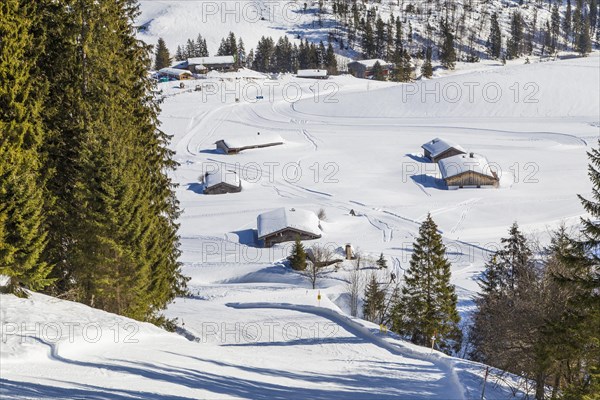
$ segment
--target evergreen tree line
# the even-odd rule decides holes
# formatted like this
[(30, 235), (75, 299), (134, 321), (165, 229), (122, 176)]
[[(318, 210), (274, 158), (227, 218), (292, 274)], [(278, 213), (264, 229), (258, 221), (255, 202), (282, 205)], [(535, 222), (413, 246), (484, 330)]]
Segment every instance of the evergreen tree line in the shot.
[(175, 220), (179, 214), (172, 183), (165, 173), (176, 166), (167, 147), (168, 137), (158, 129), (158, 106), (151, 94), (152, 84), (146, 73), (150, 65), (150, 48), (136, 39), (132, 23), (139, 11), (132, 0), (43, 0), (39, 1), (7, 0), (0, 4), (0, 273), (9, 277), (5, 291), (25, 297), (29, 288), (141, 320), (166, 323), (160, 312), (173, 298), (186, 292), (186, 280), (180, 273), (177, 227)]
[(516, 223), (510, 228), (508, 237), (501, 239), (502, 246), (487, 263), (480, 281), (481, 294), (476, 300), (477, 308), (470, 333), (471, 358), (523, 376), (535, 382), (537, 400), (548, 398), (549, 389), (551, 398), (580, 399), (594, 399), (600, 394), (600, 261), (598, 250), (600, 243), (600, 228), (597, 221), (600, 216), (600, 151), (595, 149), (588, 153), (590, 160), (589, 175), (593, 185), (593, 199), (579, 198), (592, 219), (583, 219), (581, 232), (569, 232), (563, 226), (553, 233), (550, 245), (542, 249), (536, 249), (535, 243), (525, 237)]
[[(577, 0), (573, 11), (569, 0), (561, 17), (558, 3), (550, 2), (551, 16), (547, 22), (538, 18), (538, 9), (543, 9), (542, 2), (521, 0), (520, 4), (534, 10), (528, 19), (519, 10), (503, 14), (510, 20), (510, 31), (504, 36), (498, 20), (503, 16), (497, 11), (488, 12), (486, 3), (481, 4), (485, 9), (469, 6), (463, 6), (438, 0), (419, 5), (398, 3), (400, 15), (396, 17), (392, 14), (387, 20), (383, 20), (376, 5), (368, 2), (344, 2), (340, 0), (329, 2), (335, 25), (329, 32), (330, 42), (335, 42), (341, 50), (352, 49), (360, 51), (364, 58), (380, 58), (398, 63), (399, 48), (406, 48), (408, 57), (430, 63), (432, 58), (439, 60), (444, 67), (452, 69), (456, 61), (477, 62), (482, 54), (478, 43), (487, 41), (487, 53), (490, 58), (508, 59), (537, 54), (541, 56), (552, 54), (559, 50), (572, 50), (584, 55), (591, 52), (593, 34), (600, 38), (597, 0)], [(418, 36), (414, 34), (411, 19), (420, 21), (426, 31)], [(424, 76), (428, 75), (429, 66), (425, 66)], [(489, 24), (489, 32), (484, 30)]]

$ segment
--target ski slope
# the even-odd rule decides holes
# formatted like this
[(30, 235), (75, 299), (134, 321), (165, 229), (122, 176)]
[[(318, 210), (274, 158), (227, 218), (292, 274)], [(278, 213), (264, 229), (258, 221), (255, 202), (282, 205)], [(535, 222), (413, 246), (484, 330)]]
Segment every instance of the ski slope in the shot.
[[(0, 397), (10, 399), (132, 399), (213, 399), (226, 398), (267, 399), (479, 399), (484, 386), (485, 366), (414, 346), (368, 322), (350, 317), (346, 284), (354, 263), (345, 262), (318, 281), (317, 289), (283, 262), (289, 251), (289, 243), (263, 250), (256, 242), (256, 215), (278, 207), (326, 211), (321, 242), (341, 251), (348, 242), (365, 257), (364, 278), (374, 271), (381, 282), (389, 282), (391, 271), (402, 277), (419, 224), (430, 211), (447, 245), (463, 323), (467, 323), (477, 285), (475, 281), (487, 257), (515, 219), (530, 237), (546, 242), (548, 230), (562, 224), (575, 225), (584, 214), (575, 194), (589, 195), (591, 187), (586, 175), (586, 152), (597, 143), (600, 124), (599, 57), (590, 58), (510, 67), (427, 81), (432, 84), (496, 83), (506, 91), (496, 103), (470, 102), (467, 96), (456, 102), (436, 101), (433, 95), (403, 103), (402, 93), (409, 85), (361, 80), (343, 76), (324, 81), (304, 80), (285, 75), (276, 80), (262, 79), (247, 71), (187, 83), (183, 90), (173, 83), (162, 83), (162, 129), (171, 136), (179, 167), (172, 175), (183, 212), (180, 218), (183, 272), (190, 277), (191, 297), (177, 299), (165, 310), (168, 318), (177, 318), (178, 331), (173, 333), (67, 301), (33, 293), (28, 300), (0, 294), (2, 337), (0, 356)], [(502, 176), (499, 189), (445, 190), (436, 165), (424, 162), (420, 145), (435, 137), (444, 137), (486, 156), (499, 167)], [(199, 178), (207, 171), (222, 166), (239, 171), (243, 192), (223, 195), (202, 195)], [(225, 138), (241, 138), (260, 132), (283, 136), (284, 145), (227, 155), (215, 151), (214, 141)], [(505, 399), (527, 391), (526, 382), (492, 369), (485, 385), (486, 399)], [(510, 85), (532, 82), (539, 86), (538, 103), (514, 104)], [(388, 270), (373, 270), (368, 264), (382, 253), (389, 262)]]
[[(342, 315), (326, 300), (321, 306), (278, 303), (223, 303), (224, 298), (207, 300), (198, 298), (177, 301), (173, 307), (186, 323), (180, 334), (163, 332), (156, 327), (112, 315), (75, 303), (34, 294), (27, 300), (1, 294), (3, 331), (0, 396), (4, 399), (233, 399), (364, 399), (368, 398), (455, 399), (473, 398), (481, 390), (485, 366), (467, 362), (414, 346), (377, 332), (377, 327)], [(486, 390), (491, 398), (508, 398), (510, 381), (502, 381), (491, 377)], [(227, 290), (227, 299), (246, 300), (249, 294), (241, 287)], [(303, 297), (295, 290), (297, 299)]]

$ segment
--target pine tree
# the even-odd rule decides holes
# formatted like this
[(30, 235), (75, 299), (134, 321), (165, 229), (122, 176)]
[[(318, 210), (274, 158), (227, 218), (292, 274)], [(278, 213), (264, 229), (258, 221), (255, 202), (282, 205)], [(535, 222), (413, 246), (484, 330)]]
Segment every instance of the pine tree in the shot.
[(40, 116), (44, 87), (34, 79), (36, 58), (43, 48), (43, 44), (33, 32), (39, 21), (35, 3), (17, 0), (8, 0), (0, 3), (0, 274), (8, 277), (6, 291), (22, 296), (26, 296), (24, 289), (39, 290), (53, 282), (48, 277), (52, 265), (44, 262), (40, 256), (46, 245), (46, 235), (44, 213), (45, 205), (41, 172), (40, 146), (43, 138)]
[(383, 319), (383, 314), (385, 306), (385, 291), (380, 286), (374, 273), (372, 273), (365, 290), (363, 306), (363, 318), (369, 321), (374, 322), (381, 323)]
[(239, 38), (237, 45), (237, 47), (236, 68), (239, 68), (245, 65), (246, 59), (246, 53), (244, 44), (242, 38)]
[(337, 74), (338, 70), (337, 69), (337, 62), (335, 54), (333, 47), (331, 43), (329, 43), (327, 50), (325, 61), (329, 75), (333, 75)]
[(490, 33), (487, 44), (489, 54), (491, 58), (497, 59), (500, 57), (502, 49), (502, 37), (500, 27), (498, 21), (498, 15), (494, 12), (491, 17), (491, 22)]
[(454, 47), (454, 36), (450, 27), (447, 20), (441, 22), (442, 42), (439, 58), (442, 65), (443, 66), (448, 69), (454, 69), (456, 60), (456, 51)]
[(372, 69), (372, 76), (374, 80), (382, 81), (385, 80), (384, 71), (383, 73), (383, 68), (379, 62), (380, 61), (376, 61)]
[(433, 74), (433, 69), (431, 61), (432, 54), (432, 50), (430, 46), (426, 48), (426, 53), (425, 60), (421, 67), (421, 73), (423, 77), (427, 78), (431, 78)]
[(368, 59), (375, 58), (377, 49), (376, 47), (374, 35), (373, 30), (371, 23), (367, 20), (365, 27), (362, 39), (362, 44), (363, 56)]
[(565, 42), (566, 46), (569, 42), (569, 39), (572, 33), (572, 12), (571, 1), (567, 0), (567, 4), (564, 16), (562, 25), (564, 37), (565, 37)]
[(523, 50), (523, 28), (524, 22), (521, 15), (519, 11), (514, 11), (511, 17), (511, 36), (507, 43), (507, 58), (511, 59), (518, 58), (522, 54)]
[(306, 257), (307, 257), (305, 249), (302, 243), (299, 238), (296, 238), (294, 245), (292, 248), (290, 258), (289, 256), (291, 268), (298, 271), (302, 271), (306, 269)]
[(550, 49), (551, 47), (550, 53), (554, 54), (558, 47), (558, 42), (560, 35), (560, 15), (558, 5), (555, 4), (552, 9), (550, 29), (551, 35), (551, 44)]
[(380, 255), (380, 256), (376, 262), (377, 265), (380, 269), (387, 268), (387, 261), (384, 256), (382, 252)]
[(181, 46), (179, 45), (178, 44), (175, 55), (175, 60), (178, 61), (182, 61), (186, 58), (184, 54), (184, 52)]
[(170, 66), (171, 60), (168, 49), (166, 46), (165, 41), (161, 38), (159, 38), (155, 54), (154, 69), (157, 70)]
[(419, 235), (414, 244), (414, 249), (410, 261), (410, 265), (405, 274), (400, 301), (394, 308), (393, 328), (401, 334), (407, 336), (416, 344), (427, 346), (431, 344), (431, 337), (435, 335), (437, 345), (443, 351), (448, 352), (460, 350), (462, 335), (459, 325), (460, 319), (456, 308), (457, 302), (454, 286), (450, 284), (450, 264), (445, 255), (446, 250), (436, 225), (429, 214), (419, 229)]
[(577, 41), (577, 51), (583, 56), (585, 56), (592, 51), (592, 43), (590, 33), (590, 28), (589, 19), (586, 17), (579, 33)]

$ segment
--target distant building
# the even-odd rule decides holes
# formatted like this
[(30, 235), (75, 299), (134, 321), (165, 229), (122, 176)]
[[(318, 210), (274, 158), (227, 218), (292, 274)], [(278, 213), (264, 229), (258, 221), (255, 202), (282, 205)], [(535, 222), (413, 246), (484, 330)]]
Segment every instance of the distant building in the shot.
[(442, 176), (449, 189), (454, 189), (470, 187), (474, 188), (489, 187), (498, 187), (499, 179), (496, 172), (492, 170), (487, 160), (484, 156), (473, 153), (462, 154), (442, 159), (438, 163)]
[(216, 148), (221, 150), (227, 154), (236, 154), (244, 150), (253, 149), (281, 145), (285, 142), (279, 135), (273, 134), (263, 134), (259, 133), (256, 135), (245, 136), (220, 140), (215, 142)]
[(185, 80), (192, 79), (193, 77), (191, 72), (187, 70), (167, 67), (160, 69), (157, 73), (159, 79), (164, 78), (180, 80)]
[(465, 154), (466, 152), (461, 146), (455, 143), (440, 138), (436, 138), (426, 143), (421, 146), (424, 151), (424, 156), (429, 159), (433, 162), (437, 162), (442, 159), (453, 156), (461, 154)]
[(304, 69), (302, 70), (298, 70), (296, 76), (299, 78), (324, 79), (328, 79), (328, 74), (327, 70), (323, 69)]
[(219, 169), (221, 170), (205, 173), (203, 180), (204, 186), (204, 194), (208, 194), (210, 195), (215, 194), (236, 193), (242, 191), (242, 185), (239, 176), (234, 171)]
[(264, 247), (271, 247), (277, 243), (293, 241), (297, 238), (301, 240), (310, 240), (320, 238), (322, 233), (317, 215), (310, 211), (295, 209), (279, 208), (274, 210), (260, 214), (257, 218), (258, 239), (263, 241)]
[(373, 76), (373, 68), (378, 61), (381, 66), (383, 71), (383, 75), (387, 78), (393, 68), (393, 64), (381, 59), (370, 59), (366, 60), (361, 60), (349, 62), (347, 66), (349, 73), (358, 78), (369, 78)]
[(205, 73), (213, 70), (226, 72), (235, 70), (235, 61), (234, 56), (231, 55), (227, 56), (219, 56), (187, 58), (186, 68), (190, 71), (194, 73)]

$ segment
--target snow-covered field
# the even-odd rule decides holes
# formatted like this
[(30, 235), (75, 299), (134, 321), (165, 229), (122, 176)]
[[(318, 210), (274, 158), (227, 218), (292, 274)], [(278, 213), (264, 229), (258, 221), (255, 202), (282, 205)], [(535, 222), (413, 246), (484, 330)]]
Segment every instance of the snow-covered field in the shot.
[[(346, 282), (349, 262), (319, 281), (314, 291), (308, 281), (282, 264), (290, 246), (284, 244), (263, 250), (256, 243), (256, 216), (262, 212), (281, 207), (326, 211), (321, 242), (342, 249), (348, 242), (368, 258), (384, 253), (391, 266), (378, 274), (384, 282), (392, 271), (401, 276), (420, 222), (430, 211), (446, 240), (463, 317), (468, 317), (477, 277), (490, 250), (494, 249), (513, 221), (517, 220), (526, 233), (545, 242), (548, 230), (563, 222), (574, 225), (584, 213), (575, 194), (589, 195), (591, 187), (586, 175), (586, 151), (596, 145), (600, 131), (600, 59), (595, 55), (585, 59), (506, 67), (407, 85), (366, 81), (343, 76), (324, 81), (304, 80), (285, 75), (276, 80), (245, 78), (244, 72), (187, 83), (183, 90), (173, 83), (160, 84), (164, 97), (161, 118), (163, 131), (173, 135), (172, 146), (181, 165), (173, 175), (183, 213), (180, 219), (184, 269), (193, 297), (174, 301), (165, 314), (178, 318), (179, 335), (80, 305), (35, 294), (25, 300), (1, 294), (2, 346), (0, 354), (1, 398), (171, 399), (242, 398), (258, 399), (419, 398), (451, 399), (480, 398), (486, 367), (406, 343), (370, 323), (348, 317)], [(484, 154), (501, 175), (500, 189), (446, 190), (435, 165), (423, 161), (421, 145), (437, 136), (457, 142), (467, 150)], [(278, 134), (286, 141), (283, 145), (228, 155), (215, 151), (215, 140), (253, 136), (260, 132)], [(203, 195), (199, 179), (204, 172), (225, 167), (241, 174), (243, 191), (224, 195)], [(486, 399), (507, 399), (519, 383), (492, 370), (486, 386)]]

